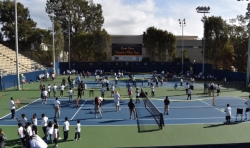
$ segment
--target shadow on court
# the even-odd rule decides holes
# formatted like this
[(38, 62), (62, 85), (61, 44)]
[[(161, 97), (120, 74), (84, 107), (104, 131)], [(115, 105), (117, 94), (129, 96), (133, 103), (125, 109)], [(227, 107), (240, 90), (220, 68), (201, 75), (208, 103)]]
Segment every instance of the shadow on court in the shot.
[(234, 121), (236, 122), (225, 123), (217, 124), (213, 124), (203, 127), (204, 128), (213, 128), (223, 126), (235, 125), (243, 122), (241, 121)]

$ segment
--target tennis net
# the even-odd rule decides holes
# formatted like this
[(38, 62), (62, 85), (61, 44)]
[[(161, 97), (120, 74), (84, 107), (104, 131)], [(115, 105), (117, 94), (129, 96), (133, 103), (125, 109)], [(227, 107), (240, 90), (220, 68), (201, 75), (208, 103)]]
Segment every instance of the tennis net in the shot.
[(149, 111), (156, 121), (160, 129), (162, 129), (164, 125), (164, 120), (163, 115), (159, 110), (152, 102), (148, 97), (146, 92), (142, 91), (144, 90), (142, 88), (141, 91), (142, 95), (141, 93), (144, 102), (145, 108)]

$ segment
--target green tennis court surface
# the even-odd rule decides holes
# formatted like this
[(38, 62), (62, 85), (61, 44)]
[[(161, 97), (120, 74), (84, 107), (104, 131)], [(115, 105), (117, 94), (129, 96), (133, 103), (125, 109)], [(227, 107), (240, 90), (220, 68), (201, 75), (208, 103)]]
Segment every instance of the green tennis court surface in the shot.
[[(219, 97), (215, 99), (216, 107), (210, 107), (212, 98), (203, 94), (202, 83), (196, 83), (193, 93), (193, 99), (187, 103), (184, 88), (180, 87), (175, 91), (173, 87), (174, 83), (170, 82), (166, 83), (162, 86), (155, 89), (155, 97), (152, 98), (154, 104), (163, 112), (161, 105), (161, 103), (167, 94), (171, 100), (170, 109), (170, 115), (168, 116), (164, 115), (165, 125), (162, 130), (151, 130), (157, 128), (157, 123), (145, 121), (139, 119), (138, 122), (134, 120), (127, 121), (134, 124), (124, 124), (117, 122), (113, 125), (107, 124), (89, 124), (88, 121), (81, 121), (82, 127), (81, 140), (77, 141), (72, 141), (74, 136), (74, 121), (72, 121), (69, 136), (69, 140), (65, 142), (61, 141), (58, 146), (64, 148), (73, 147), (132, 147), (155, 146), (193, 145), (198, 144), (225, 143), (231, 143), (248, 142), (250, 134), (248, 131), (249, 122), (235, 122), (232, 124), (227, 125), (223, 124), (225, 115), (221, 112), (221, 108), (225, 107), (226, 103), (230, 103), (233, 110), (231, 115), (236, 116), (235, 111), (237, 107), (244, 108), (244, 100), (248, 97), (248, 92), (243, 92), (234, 88), (222, 88), (222, 92)], [(20, 145), (17, 134), (17, 128), (13, 121), (10, 123), (2, 123), (3, 117), (9, 114), (9, 100), (11, 96), (16, 99), (21, 97), (22, 105), (28, 105), (29, 110), (27, 111), (34, 113), (42, 110), (46, 110), (47, 108), (29, 107), (29, 103), (39, 98), (40, 93), (39, 88), (40, 83), (36, 83), (23, 85), (25, 91), (15, 91), (12, 89), (0, 92), (0, 105), (1, 109), (0, 114), (0, 126), (4, 131), (8, 138), (7, 147), (16, 148), (20, 147)], [(93, 81), (93, 77), (87, 79), (83, 79), (88, 85), (88, 89), (94, 88), (96, 97), (100, 95), (99, 86)], [(123, 95), (124, 101), (127, 101), (127, 91), (123, 82), (119, 86), (119, 93)], [(50, 81), (44, 82), (41, 83), (47, 86), (50, 82), (51, 85), (55, 83), (59, 86), (62, 78), (60, 75), (54, 82)], [(138, 116), (149, 114), (145, 109), (141, 108), (138, 111)], [(129, 116), (128, 112), (123, 112), (122, 118), (128, 118)], [(147, 83), (144, 83), (145, 87), (144, 90), (150, 93), (150, 88), (147, 87)], [(112, 100), (108, 91), (106, 100), (112, 102)], [(90, 99), (87, 89), (84, 98)], [(39, 135), (43, 136), (41, 127), (39, 127)], [(189, 119), (184, 119), (184, 117), (191, 118), (192, 122), (185, 122)], [(205, 116), (201, 116), (201, 111), (206, 111), (202, 114)], [(74, 108), (74, 114), (78, 110)], [(113, 83), (112, 78), (109, 83)], [(112, 105), (107, 107), (112, 109)], [(63, 129), (60, 126), (60, 132)], [(140, 83), (136, 84), (141, 87)], [(218, 117), (212, 119), (211, 117)], [(62, 131), (60, 134), (62, 138)], [(234, 121), (235, 117), (231, 120)], [(29, 120), (29, 116), (26, 118)]]

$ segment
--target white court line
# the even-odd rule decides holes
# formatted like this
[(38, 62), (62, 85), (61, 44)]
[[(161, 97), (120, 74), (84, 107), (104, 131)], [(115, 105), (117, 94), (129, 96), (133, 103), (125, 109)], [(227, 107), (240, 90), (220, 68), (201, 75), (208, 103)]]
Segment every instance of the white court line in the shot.
[[(210, 106), (223, 113), (225, 113), (225, 112), (221, 110), (214, 106), (212, 106), (209, 104), (201, 100), (200, 101)], [(236, 118), (235, 117), (231, 115), (232, 118)]]
[[(16, 112), (24, 108), (25, 107), (26, 107), (31, 104), (41, 99), (39, 98), (26, 105), (21, 107), (22, 108), (18, 108), (15, 112)], [(0, 118), (0, 120), (12, 114), (10, 113)]]
[(86, 99), (85, 101), (80, 107), (70, 120), (72, 120), (80, 110), (87, 101)]
[(246, 101), (247, 100), (236, 96), (233, 97)]

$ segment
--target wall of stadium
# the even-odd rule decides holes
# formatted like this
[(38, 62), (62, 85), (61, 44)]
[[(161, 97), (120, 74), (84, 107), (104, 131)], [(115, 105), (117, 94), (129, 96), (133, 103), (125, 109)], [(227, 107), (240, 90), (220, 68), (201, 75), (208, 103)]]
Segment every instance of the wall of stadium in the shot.
[[(109, 53), (106, 62), (117, 61), (141, 61), (143, 57), (144, 58), (148, 56), (145, 49), (143, 45), (143, 36), (141, 35), (111, 35), (111, 44)], [(193, 62), (198, 63), (202, 63), (202, 42), (201, 40), (197, 40), (197, 36), (184, 36), (183, 39), (183, 50), (187, 50), (188, 56), (188, 57), (193, 64)], [(181, 59), (182, 43), (182, 37), (180, 36), (176, 36), (177, 37), (177, 41), (176, 50), (178, 55)], [(170, 62), (173, 60), (168, 57), (165, 61)]]

